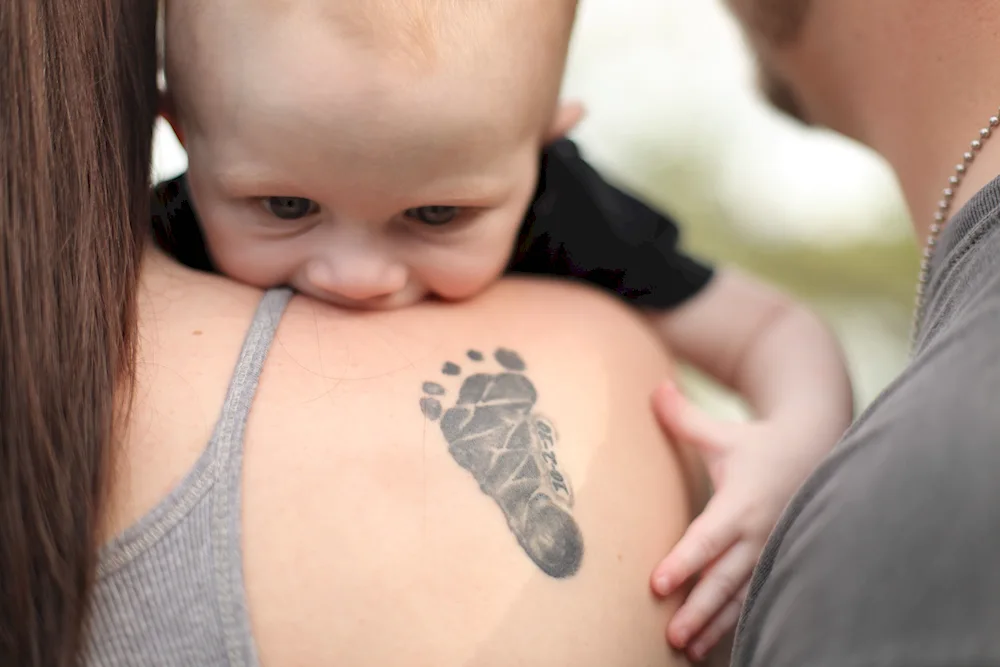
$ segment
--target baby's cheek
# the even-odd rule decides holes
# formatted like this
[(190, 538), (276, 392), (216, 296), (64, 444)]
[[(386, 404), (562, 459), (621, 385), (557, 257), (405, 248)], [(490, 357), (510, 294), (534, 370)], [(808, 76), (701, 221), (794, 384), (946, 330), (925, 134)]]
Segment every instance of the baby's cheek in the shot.
[(221, 273), (241, 282), (264, 288), (277, 286), (286, 283), (289, 278), (288, 264), (280, 248), (273, 245), (249, 242), (245, 238), (219, 239), (210, 245), (213, 262)]
[(445, 299), (456, 300), (472, 297), (488, 287), (501, 276), (507, 263), (506, 253), (474, 253), (470, 251), (466, 253), (458, 253), (443, 257), (438, 261), (420, 268), (418, 277), (427, 290)]
[(508, 265), (523, 217), (523, 209), (515, 206), (505, 206), (486, 213), (474, 223), (474, 227), (466, 230), (460, 242), (447, 242), (440, 244), (427, 244), (414, 249), (406, 260), (412, 279), (421, 284), (429, 292), (447, 300), (459, 300), (471, 297), (486, 289), (500, 278)]

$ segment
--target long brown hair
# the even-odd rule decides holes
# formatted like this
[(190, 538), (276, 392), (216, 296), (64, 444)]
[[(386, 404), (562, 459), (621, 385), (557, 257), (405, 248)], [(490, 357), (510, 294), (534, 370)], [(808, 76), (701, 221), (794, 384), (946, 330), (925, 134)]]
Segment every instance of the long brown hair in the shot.
[(79, 661), (97, 552), (97, 526), (111, 458), (114, 428), (131, 385), (136, 334), (136, 293), (142, 245), (148, 222), (148, 181), (152, 128), (156, 111), (155, 0), (0, 0), (0, 259), (0, 665), (59, 667)]

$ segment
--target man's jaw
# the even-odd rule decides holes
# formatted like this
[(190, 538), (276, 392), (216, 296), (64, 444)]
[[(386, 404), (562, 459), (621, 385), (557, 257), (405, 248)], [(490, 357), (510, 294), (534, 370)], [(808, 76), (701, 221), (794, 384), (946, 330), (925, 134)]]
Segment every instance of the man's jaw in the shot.
[(786, 115), (806, 125), (814, 125), (809, 119), (792, 86), (777, 74), (763, 65), (758, 65), (758, 85), (765, 97), (774, 108)]

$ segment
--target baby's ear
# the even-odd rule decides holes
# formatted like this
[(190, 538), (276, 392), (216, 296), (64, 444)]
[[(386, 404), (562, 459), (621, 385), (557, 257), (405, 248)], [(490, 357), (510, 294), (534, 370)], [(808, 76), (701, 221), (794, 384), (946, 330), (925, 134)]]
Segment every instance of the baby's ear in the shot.
[(178, 140), (183, 147), (184, 145), (184, 137), (182, 128), (179, 122), (178, 122), (172, 97), (167, 92), (161, 92), (159, 99), (159, 113), (170, 125)]
[(577, 126), (582, 119), (585, 113), (585, 109), (582, 103), (577, 101), (561, 101), (558, 105), (553, 117), (552, 122), (545, 136), (545, 143), (548, 144), (564, 137)]

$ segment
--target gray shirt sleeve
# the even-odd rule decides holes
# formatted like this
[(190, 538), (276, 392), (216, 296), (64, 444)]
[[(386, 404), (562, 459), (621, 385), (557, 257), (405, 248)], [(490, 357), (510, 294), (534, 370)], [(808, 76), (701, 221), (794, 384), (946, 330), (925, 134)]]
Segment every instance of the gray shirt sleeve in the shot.
[(1000, 288), (963, 311), (863, 417), (792, 502), (775, 531), (758, 566), (740, 623), (732, 664), (737, 667), (968, 666), (1000, 665)]

